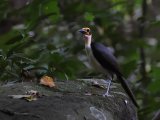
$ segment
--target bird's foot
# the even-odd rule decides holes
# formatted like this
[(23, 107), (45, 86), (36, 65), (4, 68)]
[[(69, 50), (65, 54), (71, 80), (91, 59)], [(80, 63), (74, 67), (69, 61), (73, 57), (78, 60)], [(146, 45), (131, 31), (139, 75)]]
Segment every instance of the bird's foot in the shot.
[(110, 94), (106, 92), (106, 93), (103, 94), (103, 97), (113, 97), (113, 95), (110, 95)]
[(107, 84), (108, 84), (106, 93), (102, 95), (104, 96), (103, 97), (107, 96), (108, 97), (109, 97), (113, 96), (109, 94), (110, 84), (111, 86), (111, 80), (105, 80)]

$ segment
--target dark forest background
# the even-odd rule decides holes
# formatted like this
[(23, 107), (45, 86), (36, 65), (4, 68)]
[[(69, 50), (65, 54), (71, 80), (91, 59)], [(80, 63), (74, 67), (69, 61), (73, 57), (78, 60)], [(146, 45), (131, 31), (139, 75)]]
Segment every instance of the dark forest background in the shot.
[(25, 79), (28, 77), (39, 77), (45, 74), (56, 77), (59, 80), (74, 80), (77, 78), (83, 78), (97, 75), (89, 70), (83, 42), (82, 37), (77, 31), (82, 27), (89, 27), (92, 29), (94, 40), (105, 44), (106, 45), (113, 47), (114, 50), (122, 71), (133, 89), (138, 102), (141, 108), (138, 112), (140, 120), (148, 120), (155, 119), (159, 113), (160, 117), (160, 38), (160, 0), (58, 0), (1, 0), (0, 3), (0, 80), (4, 83)]

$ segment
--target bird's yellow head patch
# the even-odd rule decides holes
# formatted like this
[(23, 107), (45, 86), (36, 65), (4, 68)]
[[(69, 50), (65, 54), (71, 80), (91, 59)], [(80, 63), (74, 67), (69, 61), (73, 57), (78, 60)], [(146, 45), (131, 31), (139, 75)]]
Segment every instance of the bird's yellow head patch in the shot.
[(86, 27), (83, 28), (78, 31), (84, 35), (91, 35), (91, 31), (90, 28)]

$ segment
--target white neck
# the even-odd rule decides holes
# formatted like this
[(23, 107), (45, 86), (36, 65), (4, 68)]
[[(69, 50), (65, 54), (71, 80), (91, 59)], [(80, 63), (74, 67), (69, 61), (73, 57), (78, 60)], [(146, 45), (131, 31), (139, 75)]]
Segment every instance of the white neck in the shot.
[(86, 48), (91, 47), (91, 45), (92, 35), (84, 35), (85, 46)]

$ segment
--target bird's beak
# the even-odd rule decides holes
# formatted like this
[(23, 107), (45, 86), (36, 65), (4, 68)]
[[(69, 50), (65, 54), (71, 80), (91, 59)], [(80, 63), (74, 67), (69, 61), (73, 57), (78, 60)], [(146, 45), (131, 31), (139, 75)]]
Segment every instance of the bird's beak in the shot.
[(83, 34), (86, 32), (82, 29), (81, 29), (77, 31), (81, 33)]

